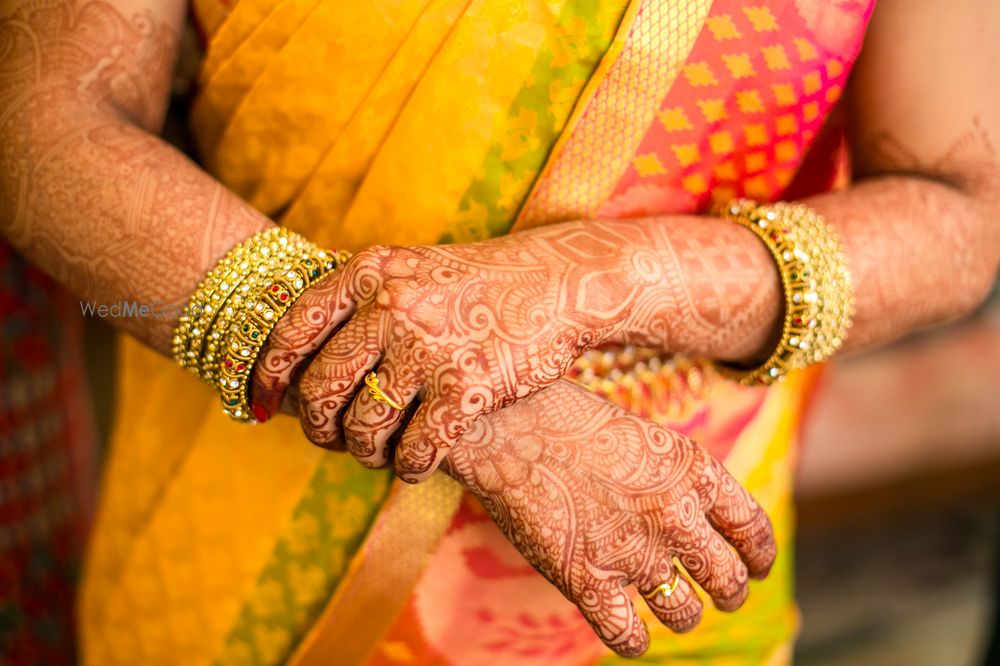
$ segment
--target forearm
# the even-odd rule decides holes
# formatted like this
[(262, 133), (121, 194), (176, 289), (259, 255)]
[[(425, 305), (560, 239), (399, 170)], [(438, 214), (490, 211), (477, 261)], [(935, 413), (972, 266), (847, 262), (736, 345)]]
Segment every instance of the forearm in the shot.
[[(888, 176), (861, 182), (847, 190), (811, 198), (804, 202), (824, 215), (842, 241), (853, 278), (856, 297), (856, 315), (844, 347), (853, 348), (882, 344), (921, 327), (955, 318), (971, 311), (988, 293), (997, 269), (1000, 236), (987, 202), (975, 195), (931, 180), (904, 176)], [(764, 357), (774, 342), (784, 311), (777, 270), (763, 243), (750, 232), (720, 218), (681, 216), (632, 221), (665, 268), (660, 282), (637, 291), (625, 322), (612, 337), (613, 341), (659, 347), (667, 351), (725, 360), (752, 360)]]
[(823, 214), (837, 229), (845, 247), (855, 285), (856, 315), (845, 346), (850, 348), (881, 345), (917, 329), (968, 315), (986, 298), (992, 286), (1000, 259), (1000, 227), (995, 220), (994, 205), (984, 198), (932, 180), (914, 177), (890, 176), (863, 181), (848, 191), (815, 197), (807, 202)]
[[(177, 315), (206, 272), (233, 244), (272, 224), (170, 146), (155, 137), (165, 105), (174, 35), (148, 14), (140, 27), (107, 5), (93, 4), (82, 7), (66, 32), (46, 31), (33, 23), (31, 13), (0, 21), (0, 29), (15, 45), (29, 37), (39, 42), (37, 67), (0, 66), (0, 72), (15, 92), (0, 103), (0, 231), (17, 249), (83, 300), (109, 305), (124, 301), (148, 305), (155, 316), (115, 318), (111, 321), (161, 351), (167, 351)], [(149, 60), (162, 60), (160, 78), (149, 76)], [(88, 49), (80, 50), (86, 34)]]
[[(242, 202), (169, 146), (138, 129), (120, 121), (95, 117), (54, 128), (48, 140), (36, 140), (27, 151), (49, 154), (20, 173), (6, 164), (0, 167), (4, 209), (14, 211), (3, 219), (4, 234), (28, 259), (52, 275), (81, 300), (108, 305), (127, 301), (149, 306), (151, 315), (109, 318), (110, 322), (133, 334), (160, 351), (167, 351), (177, 316), (202, 277), (229, 248), (272, 223)], [(23, 191), (21, 201), (8, 196)]]

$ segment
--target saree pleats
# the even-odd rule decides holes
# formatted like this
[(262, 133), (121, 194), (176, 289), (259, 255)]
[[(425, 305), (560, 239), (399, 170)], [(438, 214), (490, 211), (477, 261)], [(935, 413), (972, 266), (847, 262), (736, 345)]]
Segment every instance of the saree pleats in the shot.
[[(309, 176), (298, 188), (299, 196), (295, 197), (283, 219), (284, 224), (294, 228), (309, 228), (310, 220), (323, 219), (329, 221), (317, 233), (319, 242), (331, 245), (351, 243), (337, 232), (342, 229), (350, 206), (396, 120), (398, 112), (407, 102), (442, 43), (468, 4), (467, 0), (433, 0), (426, 9), (424, 15), (406, 40), (386, 65), (384, 75), (372, 84), (339, 134), (334, 138)], [(363, 240), (355, 246), (363, 246)]]
[[(438, 475), (414, 488), (397, 484), (395, 493), (385, 504), (361, 549), (352, 561), (351, 569), (322, 613), (289, 661), (290, 666), (325, 666), (334, 654), (340, 664), (360, 664), (366, 661), (375, 644), (403, 608), (438, 542), (454, 516), (462, 495), (460, 486), (446, 476)], [(351, 619), (365, 618), (361, 623)]]
[[(376, 243), (403, 244), (435, 243), (446, 232), (473, 177), (480, 174), (491, 151), (504, 142), (518, 140), (512, 136), (526, 103), (520, 104), (513, 122), (508, 112), (528, 86), (546, 86), (542, 104), (558, 93), (575, 98), (605, 46), (592, 38), (578, 46), (569, 72), (558, 72), (570, 90), (555, 87), (555, 67), (541, 72), (535, 64), (568, 40), (577, 39), (567, 31), (582, 27), (580, 1), (562, 0), (555, 2), (511, 3), (498, 12), (496, 3), (472, 2), (459, 24), (434, 56), (397, 115), (365, 146), (365, 128), (380, 113), (371, 109), (359, 109), (356, 131), (341, 137), (316, 179), (308, 183), (285, 222), (289, 226), (305, 225), (322, 215), (325, 221), (318, 237), (353, 249)], [(518, 184), (502, 182), (511, 172), (497, 168), (485, 175), (499, 187), (516, 188)], [(334, 201), (335, 209), (325, 213), (333, 180), (349, 190)], [(522, 190), (508, 195), (509, 204), (520, 200), (530, 184), (530, 174), (520, 185)], [(550, 125), (557, 126), (564, 109), (556, 109)], [(372, 99), (372, 106), (386, 108), (378, 99)], [(544, 158), (544, 148), (537, 156), (539, 166)], [(502, 157), (510, 160), (517, 156), (510, 151)], [(439, 132), (441, 127), (454, 128), (449, 132)], [(543, 137), (532, 137), (541, 144)]]
[[(322, 245), (357, 250), (376, 243), (413, 244), (478, 240), (539, 224), (575, 218), (702, 212), (713, 198), (745, 193), (768, 199), (781, 197), (837, 98), (858, 49), (870, 7), (837, 9), (855, 17), (828, 28), (819, 1), (661, 0), (363, 0), (357, 3), (310, 0), (195, 0), (195, 15), (208, 44), (190, 123), (205, 168), (256, 207)], [(481, 510), (446, 478), (418, 490), (392, 484), (390, 471), (366, 471), (348, 456), (311, 448), (293, 419), (280, 418), (256, 428), (232, 423), (216, 409), (214, 392), (137, 343), (122, 341), (118, 413), (82, 598), (84, 661), (95, 664), (441, 663), (577, 664), (612, 661), (568, 602), (522, 562)], [(817, 375), (806, 372), (771, 390), (747, 390), (724, 381), (706, 364), (613, 350), (584, 357), (571, 375), (609, 400), (702, 441), (757, 496), (774, 521), (782, 553), (769, 580), (755, 583), (746, 607), (734, 615), (707, 610), (702, 627), (680, 638), (647, 617), (654, 644), (644, 663), (781, 663), (796, 627), (792, 588), (791, 474), (799, 409)], [(411, 546), (406, 558), (388, 556)]]

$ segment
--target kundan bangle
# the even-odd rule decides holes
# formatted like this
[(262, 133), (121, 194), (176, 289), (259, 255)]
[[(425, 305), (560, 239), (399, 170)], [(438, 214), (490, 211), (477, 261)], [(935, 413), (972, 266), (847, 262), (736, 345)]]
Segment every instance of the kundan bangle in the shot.
[(849, 329), (854, 311), (853, 285), (842, 246), (834, 231), (817, 212), (802, 204), (781, 202), (768, 205), (760, 205), (750, 200), (740, 199), (729, 204), (722, 211), (723, 217), (751, 229), (765, 244), (776, 262), (784, 294), (785, 309), (780, 341), (770, 357), (756, 368), (741, 368), (730, 365), (720, 365), (720, 371), (745, 385), (770, 384), (781, 379), (790, 371), (826, 360), (841, 347)]
[(198, 286), (176, 326), (172, 347), (173, 356), (178, 363), (220, 390), (225, 412), (239, 421), (252, 421), (248, 392), (253, 364), (275, 324), (306, 289), (343, 264), (350, 257), (349, 253), (324, 251), (297, 234), (277, 227), (254, 235), (226, 254)]
[(346, 260), (346, 253), (330, 254), (320, 251), (315, 258), (306, 258), (265, 285), (258, 293), (255, 299), (246, 302), (241, 310), (239, 318), (233, 322), (231, 333), (225, 340), (226, 344), (218, 371), (218, 386), (220, 390), (224, 411), (236, 420), (245, 421), (254, 421), (249, 402), (250, 379), (253, 365), (267, 338), (280, 318), (308, 288)]
[(293, 256), (301, 254), (305, 245), (285, 230), (275, 227), (253, 236), (228, 252), (205, 277), (192, 295), (175, 328), (172, 344), (172, 355), (179, 364), (201, 377), (207, 368), (204, 347), (210, 341), (220, 339), (220, 332), (215, 330), (216, 324), (225, 321), (225, 317), (219, 318), (227, 309), (232, 317), (234, 305), (252, 288), (254, 280), (268, 278)]

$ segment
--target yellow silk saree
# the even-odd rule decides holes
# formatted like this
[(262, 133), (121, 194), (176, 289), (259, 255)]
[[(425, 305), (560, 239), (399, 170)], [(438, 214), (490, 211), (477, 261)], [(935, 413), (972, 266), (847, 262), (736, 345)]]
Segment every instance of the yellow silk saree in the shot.
[[(254, 206), (323, 246), (357, 250), (375, 243), (420, 244), (472, 241), (562, 220), (702, 212), (716, 199), (743, 195), (769, 200), (830, 187), (842, 165), (835, 141), (820, 132), (842, 92), (871, 10), (870, 2), (827, 5), (819, 0), (363, 0), (194, 0), (194, 14), (207, 46), (190, 119), (203, 167)], [(80, 604), (83, 656), (86, 664), (586, 664), (615, 662), (572, 606), (522, 560), (475, 503), (443, 476), (416, 487), (399, 488), (388, 471), (367, 471), (346, 455), (312, 448), (293, 419), (280, 418), (259, 427), (241, 426), (221, 414), (211, 389), (133, 341), (121, 349), (119, 405)], [(693, 633), (676, 637), (647, 616), (653, 643), (640, 663), (785, 664), (796, 624), (792, 585), (792, 473), (797, 425), (816, 372), (800, 373), (772, 389), (744, 389), (721, 379), (709, 364), (668, 358), (644, 350), (601, 350), (580, 359), (572, 377), (631, 410), (699, 440), (758, 498), (774, 522), (781, 554), (769, 579), (753, 583), (747, 605), (732, 615), (709, 610)]]

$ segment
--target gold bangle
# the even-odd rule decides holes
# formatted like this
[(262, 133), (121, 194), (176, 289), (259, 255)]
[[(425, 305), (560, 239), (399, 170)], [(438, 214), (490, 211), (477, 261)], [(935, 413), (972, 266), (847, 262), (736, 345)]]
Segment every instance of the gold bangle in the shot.
[(221, 391), (226, 413), (241, 421), (251, 420), (247, 392), (253, 364), (268, 335), (278, 320), (307, 288), (346, 261), (350, 253), (324, 251), (297, 234), (282, 228), (274, 227), (250, 237), (225, 255), (198, 286), (178, 322), (172, 342), (172, 353), (178, 363)]
[(771, 384), (782, 379), (789, 371), (821, 362), (833, 355), (841, 347), (849, 329), (854, 311), (853, 284), (842, 246), (834, 231), (817, 212), (802, 204), (781, 202), (762, 206), (750, 200), (741, 199), (728, 204), (722, 211), (722, 217), (751, 229), (765, 244), (776, 262), (784, 294), (785, 310), (780, 341), (770, 357), (756, 368), (743, 368), (723, 364), (719, 366), (722, 373), (746, 385)]
[(305, 239), (282, 228), (274, 227), (249, 238), (226, 254), (206, 276), (192, 295), (175, 328), (172, 344), (172, 355), (177, 362), (197, 375), (201, 374), (203, 355), (202, 351), (213, 324), (232, 297), (237, 286), (248, 276), (270, 277), (287, 256), (300, 254), (307, 246)]
[[(309, 248), (303, 247), (287, 253), (279, 253), (279, 257), (274, 261), (261, 264), (257, 270), (249, 273), (239, 279), (217, 310), (208, 330), (201, 352), (200, 377), (207, 382), (214, 385), (220, 358), (226, 340), (233, 324), (239, 318), (243, 303), (248, 299), (254, 299), (265, 281), (271, 280), (273, 275), (293, 269), (294, 263), (310, 257)], [(267, 268), (262, 272), (260, 268)]]
[(226, 346), (218, 371), (218, 384), (225, 413), (239, 421), (255, 421), (249, 402), (249, 392), (253, 366), (267, 338), (279, 320), (305, 291), (340, 265), (345, 259), (345, 253), (331, 254), (319, 250), (314, 257), (304, 259), (262, 287), (255, 299), (246, 302), (226, 341)]

